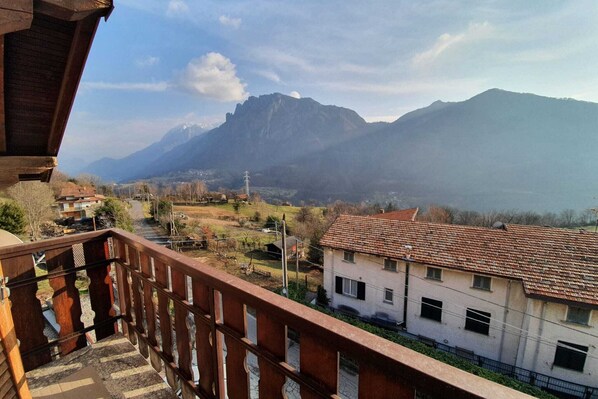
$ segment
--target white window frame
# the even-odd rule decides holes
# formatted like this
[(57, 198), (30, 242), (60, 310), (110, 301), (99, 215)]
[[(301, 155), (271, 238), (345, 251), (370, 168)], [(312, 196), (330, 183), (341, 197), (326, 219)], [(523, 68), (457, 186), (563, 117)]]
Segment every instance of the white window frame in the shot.
[[(384, 261), (383, 270), (395, 272), (399, 271), (398, 270), (398, 261), (389, 258), (385, 258)], [(390, 262), (394, 262), (394, 268), (390, 267), (387, 267), (387, 262), (392, 263)]]
[(358, 294), (358, 281), (347, 278), (343, 278), (343, 295), (345, 295), (351, 297), (357, 298)]
[[(491, 277), (482, 275), (474, 274), (472, 277), (472, 288), (473, 288), (486, 291), (491, 291), (492, 289), (492, 279)], [(486, 279), (490, 282), (489, 283), (487, 288), (483, 286), (480, 285), (476, 285), (476, 277), (481, 279), (479, 280), (481, 281), (485, 281)]]
[[(567, 312), (565, 322), (569, 323), (588, 326), (590, 322), (592, 314), (592, 310), (580, 307), (572, 306), (567, 306)], [(575, 320), (570, 319), (570, 313), (572, 308), (579, 310), (586, 311), (587, 311), (587, 320), (584, 322), (582, 322)]]
[[(440, 268), (435, 267), (427, 266), (426, 271), (426, 279), (434, 280), (435, 281), (442, 281), (442, 278), (443, 270)], [(437, 271), (435, 270), (439, 271), (439, 278), (437, 278), (430, 273), (430, 271)]]
[[(343, 261), (350, 263), (355, 263), (355, 252), (351, 251), (343, 251)], [(351, 259), (348, 259), (349, 258)]]
[[(384, 291), (384, 297), (383, 301), (384, 303), (393, 304), (394, 302), (394, 290), (389, 288), (385, 288)], [(388, 299), (389, 295), (390, 293), (390, 299)]]

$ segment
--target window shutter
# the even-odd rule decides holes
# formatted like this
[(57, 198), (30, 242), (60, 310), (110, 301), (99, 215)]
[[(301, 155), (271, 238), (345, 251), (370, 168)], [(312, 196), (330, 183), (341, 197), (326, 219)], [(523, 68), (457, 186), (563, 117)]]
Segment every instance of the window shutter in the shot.
[(335, 288), (335, 292), (338, 294), (342, 294), (343, 293), (343, 289), (342, 284), (343, 284), (342, 277), (336, 276), (335, 280), (336, 280)]
[(358, 282), (357, 299), (364, 300), (365, 300), (365, 291), (366, 287), (365, 282)]

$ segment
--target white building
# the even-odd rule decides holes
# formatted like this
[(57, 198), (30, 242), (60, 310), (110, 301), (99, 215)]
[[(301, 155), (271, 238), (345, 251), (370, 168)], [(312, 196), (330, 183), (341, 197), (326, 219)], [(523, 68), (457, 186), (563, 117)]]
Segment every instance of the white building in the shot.
[(324, 284), (333, 307), (363, 317), (381, 316), (400, 324), (408, 332), (429, 340), (455, 347), (464, 354), (475, 354), (557, 378), (589, 386), (598, 386), (598, 234), (594, 233), (542, 227), (509, 225), (498, 229), (392, 220), (355, 216), (340, 216), (320, 241), (324, 248)]

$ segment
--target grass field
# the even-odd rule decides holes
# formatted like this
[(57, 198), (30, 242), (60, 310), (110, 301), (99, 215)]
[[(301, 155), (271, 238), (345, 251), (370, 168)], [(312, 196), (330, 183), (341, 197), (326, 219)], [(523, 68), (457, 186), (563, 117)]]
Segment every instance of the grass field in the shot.
[[(207, 227), (221, 238), (235, 238), (238, 244), (236, 250), (226, 250), (226, 255), (235, 259), (224, 259), (213, 252), (206, 250), (198, 250), (184, 253), (212, 266), (252, 282), (265, 288), (273, 290), (282, 287), (282, 267), (281, 260), (272, 258), (269, 254), (259, 250), (269, 243), (279, 239), (273, 232), (267, 233), (260, 231), (266, 219), (269, 215), (281, 218), (284, 213), (290, 229), (294, 227), (295, 217), (301, 208), (290, 206), (278, 206), (260, 202), (252, 204), (241, 204), (237, 213), (232, 203), (206, 206), (174, 206), (175, 213), (183, 213), (189, 218), (182, 221), (190, 227)], [(322, 273), (319, 269), (310, 267), (309, 263), (301, 260), (298, 275), (299, 282), (307, 281), (308, 289), (313, 292), (322, 282)], [(247, 275), (240, 265), (251, 263), (254, 268), (259, 271), (271, 273), (271, 278), (255, 273)], [(289, 280), (294, 281), (296, 277), (295, 268), (295, 260), (288, 260)], [(257, 211), (260, 215), (260, 222), (252, 221)]]

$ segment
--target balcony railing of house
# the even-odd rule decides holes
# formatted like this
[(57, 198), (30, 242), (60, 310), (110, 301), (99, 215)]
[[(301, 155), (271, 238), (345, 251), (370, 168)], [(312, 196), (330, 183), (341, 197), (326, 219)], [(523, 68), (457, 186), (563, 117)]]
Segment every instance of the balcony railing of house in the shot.
[[(360, 398), (414, 398), (416, 394), (433, 397), (470, 398), (522, 398), (528, 396), (467, 373), (385, 340), (235, 277), (124, 231), (113, 229), (9, 247), (0, 248), (0, 269), (8, 279), (12, 318), (25, 371), (34, 369), (86, 346), (93, 332), (97, 341), (121, 331), (156, 370), (164, 369), (168, 384), (185, 398), (250, 398), (248, 354), (254, 354), (259, 372), (258, 393), (261, 398), (283, 397), (286, 381), (295, 381), (302, 398), (339, 398), (339, 358), (348, 357), (358, 364), (358, 382), (357, 393)], [(59, 329), (58, 339), (49, 340), (44, 333), (45, 321), (40, 301), (36, 295), (39, 281), (48, 281), (53, 290), (52, 305)], [(77, 275), (88, 276), (89, 299), (94, 315), (93, 324), (86, 327), (81, 320), (82, 310), (79, 290), (76, 285)], [(299, 337), (299, 365), (293, 366), (287, 358), (289, 329)], [(37, 276), (32, 254), (45, 253), (47, 274)], [(24, 386), (25, 375), (13, 370), (12, 379), (18, 390)], [(252, 340), (248, 333), (248, 317), (254, 318), (257, 332)], [(9, 339), (3, 339), (6, 354), (16, 349)]]

